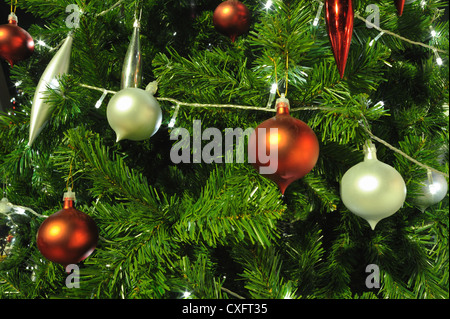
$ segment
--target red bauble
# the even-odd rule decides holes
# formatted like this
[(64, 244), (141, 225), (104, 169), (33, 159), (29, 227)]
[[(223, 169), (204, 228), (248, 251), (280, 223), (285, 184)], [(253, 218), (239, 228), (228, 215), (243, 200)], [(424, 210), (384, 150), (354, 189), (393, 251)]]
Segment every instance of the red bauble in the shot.
[(213, 16), (213, 23), (217, 30), (221, 33), (229, 37), (233, 43), (236, 37), (248, 31), (250, 24), (250, 13), (247, 7), (242, 3), (236, 0), (228, 0), (221, 3), (215, 10)]
[[(317, 161), (319, 153), (319, 144), (316, 136), (312, 129), (304, 122), (294, 118), (289, 115), (289, 104), (288, 100), (283, 98), (277, 100), (277, 112), (276, 116), (261, 123), (255, 130), (250, 137), (248, 147), (249, 161), (262, 175), (276, 183), (283, 195), (288, 186), (294, 181), (301, 178), (311, 171)], [(269, 156), (276, 147), (278, 149), (277, 156)], [(261, 169), (267, 169), (271, 167), (272, 172), (264, 173)], [(277, 134), (272, 129), (276, 128), (277, 128)]]
[(29, 33), (17, 25), (17, 18), (14, 14), (10, 14), (9, 19), (9, 23), (4, 25), (0, 25), (0, 57), (1, 57), (8, 61), (11, 67), (16, 63), (20, 61), (24, 60), (31, 56), (34, 51), (34, 42), (32, 38)]
[(98, 230), (95, 221), (88, 215), (74, 208), (72, 199), (65, 199), (64, 208), (48, 217), (41, 225), (37, 234), (37, 244), (38, 248), (44, 257), (51, 261), (61, 264), (65, 266), (77, 263), (88, 257), (96, 247), (98, 239)]
[(402, 16), (403, 11), (405, 2), (405, 0), (395, 0), (395, 4), (397, 9), (398, 15), (398, 16)]
[(351, 0), (325, 0), (325, 9), (327, 28), (328, 33), (334, 56), (341, 78), (343, 78), (349, 52), (353, 30), (354, 13)]

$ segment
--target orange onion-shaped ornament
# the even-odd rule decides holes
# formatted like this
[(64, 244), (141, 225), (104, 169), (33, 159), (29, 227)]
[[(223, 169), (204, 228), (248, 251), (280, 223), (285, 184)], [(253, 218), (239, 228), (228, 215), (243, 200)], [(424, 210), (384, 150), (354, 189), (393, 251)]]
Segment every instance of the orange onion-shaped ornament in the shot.
[(70, 264), (78, 263), (88, 257), (94, 250), (97, 244), (98, 238), (98, 230), (95, 221), (88, 215), (74, 208), (75, 192), (74, 194), (69, 187), (68, 192), (64, 194), (64, 205), (63, 209), (49, 216), (41, 225), (38, 231), (36, 240), (38, 248), (44, 257), (51, 261), (61, 264), (65, 267)]
[(30, 57), (34, 51), (34, 41), (30, 34), (26, 31), (17, 25), (18, 21), (17, 16), (12, 12), (8, 17), (8, 24), (0, 25), (0, 57), (8, 61), (11, 67), (16, 63), (24, 60)]
[(289, 102), (283, 95), (277, 101), (276, 105), (277, 111), (276, 116), (261, 123), (250, 136), (248, 148), (248, 158), (253, 167), (258, 170), (260, 174), (276, 183), (283, 195), (287, 187), (294, 181), (303, 177), (312, 170), (317, 161), (319, 153), (319, 145), (318, 140), (313, 130), (304, 122), (290, 116), (289, 111)]

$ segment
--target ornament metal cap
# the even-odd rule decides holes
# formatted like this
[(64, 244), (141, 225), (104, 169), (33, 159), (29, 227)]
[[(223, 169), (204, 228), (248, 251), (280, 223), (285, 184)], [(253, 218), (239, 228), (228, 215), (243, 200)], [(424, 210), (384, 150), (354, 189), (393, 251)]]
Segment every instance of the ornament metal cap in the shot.
[(284, 92), (276, 101), (276, 108), (277, 116), (282, 115), (289, 115), (290, 104), (288, 99), (286, 98)]
[(365, 155), (364, 160), (377, 160), (376, 149), (376, 148), (373, 143), (369, 140), (368, 139), (365, 143), (363, 148), (364, 152)]
[[(288, 99), (286, 98), (284, 93), (282, 93), (280, 97), (276, 100), (276, 105), (277, 109), (279, 107), (287, 107), (288, 109), (290, 108), (290, 104)], [(280, 105), (278, 104), (282, 103), (285, 105)]]
[(17, 26), (18, 22), (18, 18), (16, 14), (12, 12), (8, 15), (8, 20), (9, 24), (16, 24)]
[(76, 201), (76, 199), (75, 192), (72, 192), (72, 188), (70, 187), (69, 186), (67, 192), (65, 192), (63, 197), (63, 201), (68, 200)]
[(136, 18), (133, 23), (133, 28), (140, 28), (140, 21)]

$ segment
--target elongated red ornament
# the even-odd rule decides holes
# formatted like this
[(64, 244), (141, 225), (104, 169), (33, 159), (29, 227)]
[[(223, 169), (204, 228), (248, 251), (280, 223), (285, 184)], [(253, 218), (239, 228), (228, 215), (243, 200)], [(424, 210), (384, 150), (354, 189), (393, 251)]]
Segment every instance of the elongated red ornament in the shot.
[(341, 78), (343, 78), (349, 52), (353, 30), (354, 13), (353, 11), (352, 0), (325, 0), (325, 7), (326, 21), (328, 33), (334, 56)]
[(398, 16), (402, 16), (403, 11), (405, 2), (405, 0), (393, 0), (395, 1), (396, 9), (397, 7)]

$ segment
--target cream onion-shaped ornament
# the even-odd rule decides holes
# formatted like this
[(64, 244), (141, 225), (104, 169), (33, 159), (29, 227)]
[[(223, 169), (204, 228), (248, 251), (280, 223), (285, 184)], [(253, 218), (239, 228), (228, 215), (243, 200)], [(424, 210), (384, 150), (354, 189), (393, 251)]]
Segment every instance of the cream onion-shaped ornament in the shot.
[(419, 197), (415, 198), (415, 202), (419, 209), (423, 212), (429, 207), (443, 200), (446, 195), (448, 191), (448, 183), (445, 177), (441, 174), (427, 170), (427, 179), (421, 182), (422, 185), (419, 192)]
[(108, 122), (111, 127), (116, 133), (116, 142), (126, 139), (137, 141), (148, 139), (158, 131), (162, 121), (162, 112), (159, 104), (152, 92), (149, 85), (146, 90), (135, 88), (126, 88), (121, 90), (114, 95), (109, 102), (107, 108), (107, 116)]
[(341, 181), (341, 197), (344, 204), (352, 213), (365, 219), (370, 225), (373, 231), (379, 221), (394, 214), (401, 208), (405, 200), (407, 191), (405, 183), (401, 175), (392, 167), (378, 160), (376, 156), (376, 148), (369, 140), (364, 146), (365, 157), (363, 162), (357, 164), (349, 169), (344, 175)]
[(65, 74), (68, 72), (69, 68), (71, 54), (71, 50), (73, 39), (72, 32), (69, 32), (69, 34), (60, 48), (49, 63), (42, 75), (36, 88), (31, 109), (29, 139), (28, 146), (31, 146), (50, 118), (52, 111), (52, 107), (44, 99), (44, 94), (48, 87), (55, 89), (59, 86), (57, 77)]

